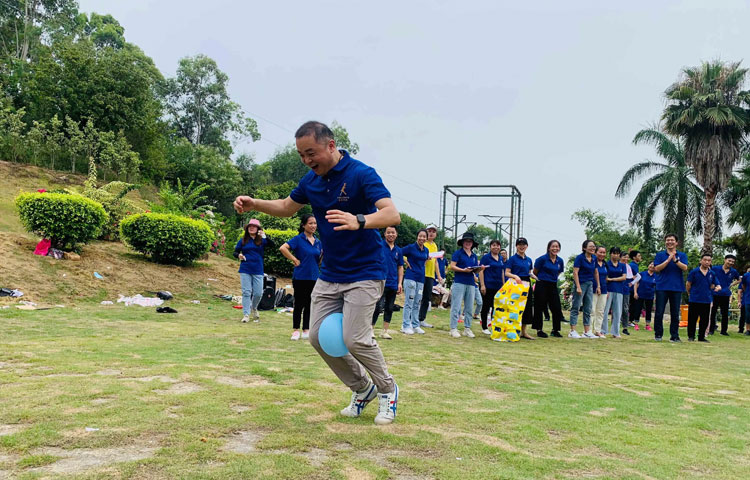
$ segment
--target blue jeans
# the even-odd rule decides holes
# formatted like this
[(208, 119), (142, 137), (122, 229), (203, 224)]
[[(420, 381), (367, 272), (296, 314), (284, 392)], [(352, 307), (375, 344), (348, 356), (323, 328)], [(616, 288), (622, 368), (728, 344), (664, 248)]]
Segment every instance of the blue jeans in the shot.
[(579, 311), (582, 301), (583, 303), (583, 322), (584, 326), (589, 326), (591, 323), (591, 315), (593, 300), (593, 282), (589, 281), (580, 284), (582, 292), (581, 296), (576, 292), (574, 292), (573, 301), (570, 317), (570, 327), (577, 325)]
[(424, 284), (413, 280), (405, 279), (403, 282), (403, 287), (405, 298), (403, 313), (402, 328), (416, 328), (420, 326), (419, 317), (420, 308), (423, 292)]
[[(605, 306), (604, 311), (601, 333), (606, 334), (610, 333), (616, 336), (620, 336), (620, 323), (622, 315), (622, 310), (623, 294), (617, 293), (609, 292)], [(612, 311), (612, 316), (611, 331), (609, 328), (609, 317), (610, 307)]]
[(263, 290), (263, 275), (252, 275), (244, 273), (240, 273), (241, 286), (242, 292), (242, 297), (243, 315), (250, 315), (252, 310), (255, 310), (260, 302)]
[(477, 288), (473, 285), (468, 285), (454, 282), (451, 289), (451, 303), (450, 326), (451, 329), (456, 329), (458, 325), (458, 320), (461, 312), (462, 302), (464, 306), (464, 324), (465, 328), (470, 328), (472, 319), (472, 307), (474, 303), (474, 293)]
[(655, 338), (662, 338), (664, 333), (663, 322), (663, 318), (667, 302), (670, 302), (670, 315), (671, 319), (669, 328), (670, 334), (670, 339), (675, 339), (679, 338), (680, 308), (682, 296), (682, 292), (678, 291), (669, 291), (657, 290), (655, 299), (656, 307), (654, 322), (654, 334)]
[(481, 311), (483, 304), (483, 300), (478, 286), (475, 286), (474, 299), (476, 306), (474, 311), (474, 315), (479, 315)]

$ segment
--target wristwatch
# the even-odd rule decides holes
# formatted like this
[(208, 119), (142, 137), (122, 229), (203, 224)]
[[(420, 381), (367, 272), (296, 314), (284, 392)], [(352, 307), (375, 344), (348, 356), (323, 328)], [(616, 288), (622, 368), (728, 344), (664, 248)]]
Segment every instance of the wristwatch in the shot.
[(356, 217), (359, 224), (359, 228), (360, 230), (364, 228), (365, 226), (366, 220), (364, 215), (362, 214), (357, 214)]

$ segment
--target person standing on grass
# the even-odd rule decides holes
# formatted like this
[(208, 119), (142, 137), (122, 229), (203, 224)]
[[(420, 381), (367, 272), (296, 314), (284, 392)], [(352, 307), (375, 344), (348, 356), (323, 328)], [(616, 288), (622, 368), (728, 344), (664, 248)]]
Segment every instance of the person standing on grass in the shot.
[[(741, 309), (741, 316), (739, 326), (741, 333), (750, 321), (750, 263), (746, 267), (746, 273), (742, 276), (738, 291), (738, 303)], [(750, 336), (750, 328), (748, 328), (744, 331), (744, 335)]]
[(479, 319), (479, 316), (483, 307), (483, 300), (481, 295), (480, 286), (480, 280), (479, 275), (476, 271), (474, 274), (475, 284), (474, 301), (475, 305), (473, 313), (473, 319)]
[(711, 267), (712, 259), (712, 255), (708, 254), (702, 254), (700, 262), (700, 266), (690, 271), (687, 278), (686, 289), (689, 296), (688, 319), (687, 333), (689, 341), (695, 341), (695, 335), (696, 323), (699, 322), (698, 331), (698, 342), (710, 343), (705, 337), (709, 327), (710, 315), (710, 308), (714, 293), (721, 290), (721, 285), (718, 284), (716, 277)]
[[(624, 294), (623, 293), (627, 288), (625, 284), (627, 277), (625, 264), (620, 262), (620, 257), (621, 251), (619, 247), (612, 247), (610, 250), (610, 260), (606, 263), (607, 271), (607, 285), (608, 295), (604, 310), (604, 315), (601, 333), (605, 335), (610, 332), (614, 338), (620, 338), (620, 324), (622, 320), (622, 307)], [(609, 312), (612, 311), (612, 318), (611, 329), (609, 323)]]
[(471, 330), (472, 316), (472, 310), (474, 305), (475, 279), (474, 275), (476, 268), (479, 264), (477, 256), (473, 251), (477, 244), (472, 233), (466, 231), (457, 243), (460, 248), (453, 253), (450, 265), (451, 270), (455, 272), (451, 293), (450, 334), (453, 338), (459, 338), (458, 322), (463, 302), (464, 316), (464, 328), (463, 335), (472, 338), (476, 337)]
[(728, 336), (729, 303), (731, 296), (731, 288), (739, 283), (740, 279), (740, 274), (734, 267), (736, 260), (734, 255), (729, 254), (724, 257), (724, 264), (713, 266), (712, 269), (718, 283), (723, 288), (713, 295), (713, 304), (710, 317), (711, 327), (710, 333), (713, 334), (717, 327), (716, 317), (719, 310), (721, 310), (721, 335)]
[[(522, 317), (522, 329), (521, 338), (532, 340), (535, 338), (527, 333), (527, 326), (531, 324), (533, 329), (537, 330), (537, 336), (541, 338), (547, 338), (548, 336), (543, 330), (543, 318), (540, 316), (538, 320), (535, 315), (534, 297), (536, 293), (535, 287), (531, 285), (531, 278), (538, 279), (532, 272), (533, 266), (533, 261), (526, 254), (528, 243), (527, 238), (520, 237), (515, 241), (516, 253), (505, 262), (505, 279), (511, 279), (520, 284), (525, 282), (529, 287), (526, 304)], [(552, 336), (561, 336), (558, 330), (553, 329)], [(540, 310), (539, 315), (543, 314)]]
[[(427, 314), (430, 305), (434, 283), (437, 278), (439, 284), (443, 284), (443, 278), (437, 266), (437, 258), (429, 258), (425, 265), (425, 276), (423, 284), (423, 292), (421, 298), (421, 304), (419, 310), (419, 326), (426, 328), (433, 328), (433, 326), (426, 321)], [(434, 225), (430, 225), (425, 228), (428, 235), (427, 240), (424, 244), (430, 254), (436, 254), (438, 250), (438, 246), (434, 241), (437, 235), (437, 227)]]
[(622, 289), (623, 298), (622, 307), (621, 319), (620, 323), (622, 328), (622, 334), (626, 335), (630, 335), (628, 330), (630, 314), (630, 290), (632, 286), (632, 283), (635, 277), (629, 263), (629, 255), (627, 252), (623, 251), (619, 262), (625, 266), (626, 274), (626, 279)]
[(573, 277), (575, 288), (570, 316), (570, 321), (571, 333), (575, 332), (580, 307), (583, 302), (583, 316), (584, 330), (583, 337), (590, 338), (597, 338), (598, 336), (591, 332), (591, 315), (594, 293), (594, 285), (598, 283), (598, 272), (596, 266), (596, 244), (591, 240), (585, 240), (582, 245), (582, 253), (575, 258), (573, 272)]
[(373, 336), (374, 339), (374, 327), (380, 312), (384, 312), (383, 330), (379, 336), (383, 339), (393, 339), (388, 332), (394, 308), (394, 303), (397, 295), (402, 293), (402, 286), (404, 274), (404, 266), (402, 249), (394, 244), (398, 235), (395, 226), (390, 226), (385, 229), (384, 235), (385, 241), (383, 248), (384, 256), (387, 269), (387, 274), (384, 293), (376, 305), (372, 320)]
[[(313, 215), (306, 214), (301, 217), (301, 223), (299, 227), (299, 234), (282, 245), (279, 249), (284, 257), (290, 260), (294, 266), (292, 282), (294, 293), (293, 326), (292, 340), (307, 339), (309, 335), (310, 307), (312, 291), (319, 276), (319, 265), (322, 255), (322, 244), (314, 235), (317, 229), (317, 221)], [(302, 328), (302, 332), (300, 337), (300, 324)]]
[(486, 266), (485, 270), (479, 272), (480, 288), (483, 304), (480, 315), (482, 330), (484, 334), (491, 334), (488, 325), (488, 317), (491, 313), (494, 303), (494, 297), (504, 283), (504, 264), (500, 255), (501, 243), (496, 239), (491, 241), (490, 246), (490, 252), (481, 257), (480, 264)]
[[(352, 391), (351, 403), (340, 412), (345, 417), (359, 417), (368, 403), (377, 398), (379, 406), (374, 422), (379, 425), (391, 424), (396, 416), (398, 401), (398, 386), (388, 371), (382, 352), (371, 336), (371, 318), (377, 302), (382, 296), (386, 275), (381, 238), (377, 229), (401, 223), (400, 215), (381, 179), (374, 169), (351, 157), (347, 151), (337, 149), (332, 130), (322, 123), (311, 121), (302, 125), (295, 134), (297, 150), (303, 163), (311, 169), (286, 199), (264, 200), (239, 195), (233, 203), (237, 213), (254, 210), (276, 216), (289, 217), (309, 202), (317, 221), (324, 255), (320, 277), (312, 293), (310, 343), (341, 381)], [(323, 320), (333, 313), (343, 313), (343, 339), (349, 353), (342, 357), (331, 357), (321, 348), (318, 335)]]
[(248, 323), (251, 315), (255, 323), (259, 323), (260, 317), (257, 308), (260, 302), (263, 290), (264, 268), (263, 254), (266, 248), (272, 248), (274, 245), (272, 240), (265, 235), (258, 219), (251, 219), (245, 226), (243, 236), (236, 245), (233, 253), (234, 257), (239, 259), (240, 263), (239, 271), (241, 283), (243, 314), (242, 323)]
[[(548, 307), (551, 313), (553, 321), (552, 337), (561, 337), (561, 324), (563, 316), (558, 285), (559, 275), (564, 272), (564, 260), (558, 255), (562, 245), (556, 240), (551, 240), (547, 246), (547, 253), (537, 258), (534, 263), (533, 275), (537, 278), (536, 286), (534, 311), (536, 315), (534, 319), (535, 327), (541, 334), (542, 316), (542, 311)], [(569, 338), (580, 338), (572, 325)]]
[(629, 255), (630, 261), (629, 265), (634, 279), (629, 288), (629, 319), (628, 317), (629, 327), (633, 327), (636, 331), (640, 329), (638, 325), (642, 309), (642, 302), (638, 301), (634, 294), (635, 290), (635, 285), (639, 279), (638, 275), (641, 273), (639, 268), (642, 257), (641, 253), (637, 250), (630, 250)]
[(600, 338), (605, 336), (602, 332), (602, 325), (605, 313), (604, 310), (607, 300), (608, 291), (607, 284), (606, 247), (602, 246), (596, 246), (596, 273), (595, 277), (596, 289), (594, 295), (594, 312), (592, 329), (594, 334)]
[(688, 268), (688, 258), (686, 254), (677, 250), (679, 240), (677, 235), (670, 233), (664, 236), (665, 250), (658, 252), (654, 259), (656, 275), (656, 291), (655, 295), (656, 311), (654, 321), (654, 333), (656, 341), (661, 341), (663, 336), (663, 318), (667, 303), (670, 303), (670, 342), (677, 343), (681, 341), (679, 337), (680, 307), (683, 292), (685, 291), (684, 273)]
[[(648, 265), (647, 270), (640, 273), (641, 276), (639, 281), (634, 284), (634, 297), (638, 302), (639, 308), (645, 308), (645, 327), (647, 331), (651, 331), (651, 321), (655, 290), (655, 270), (653, 262)], [(636, 320), (637, 323), (640, 317), (640, 313), (639, 316)]]
[(422, 282), (425, 280), (425, 266), (429, 257), (429, 251), (425, 245), (428, 237), (426, 229), (420, 229), (417, 234), (416, 242), (407, 246), (402, 249), (403, 257), (405, 257), (406, 270), (404, 275), (403, 288), (405, 297), (401, 332), (407, 335), (420, 334), (426, 333), (420, 326), (419, 315), (422, 295), (424, 290)]

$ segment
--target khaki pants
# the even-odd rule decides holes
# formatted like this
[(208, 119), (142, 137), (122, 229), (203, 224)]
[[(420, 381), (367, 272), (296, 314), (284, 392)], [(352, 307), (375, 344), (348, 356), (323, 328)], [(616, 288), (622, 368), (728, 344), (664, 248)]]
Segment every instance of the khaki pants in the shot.
[(605, 314), (604, 310), (606, 303), (607, 298), (607, 294), (598, 294), (594, 293), (594, 309), (592, 330), (595, 334), (601, 332), (602, 325)]
[[(369, 383), (367, 372), (380, 393), (392, 393), (395, 388), (395, 383), (387, 368), (382, 352), (372, 336), (371, 326), (374, 309), (384, 290), (384, 281), (369, 280), (351, 283), (334, 283), (318, 280), (312, 293), (310, 342), (338, 378), (353, 391), (363, 390)], [(322, 321), (329, 315), (338, 312), (343, 313), (343, 338), (350, 353), (343, 357), (331, 357), (324, 352), (318, 341), (318, 334)]]

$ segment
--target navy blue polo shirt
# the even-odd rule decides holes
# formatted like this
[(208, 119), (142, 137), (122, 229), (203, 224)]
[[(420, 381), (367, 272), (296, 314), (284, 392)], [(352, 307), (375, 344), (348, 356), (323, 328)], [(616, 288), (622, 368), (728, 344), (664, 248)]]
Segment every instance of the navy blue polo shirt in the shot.
[(727, 297), (731, 296), (731, 292), (730, 287), (731, 283), (740, 278), (739, 272), (735, 268), (730, 268), (729, 272), (724, 271), (723, 265), (718, 265), (712, 267), (717, 283), (722, 286), (722, 291), (714, 293), (714, 296), (718, 296)]
[(429, 251), (425, 245), (420, 250), (416, 242), (412, 244), (408, 245), (402, 249), (402, 256), (406, 258), (410, 267), (405, 270), (404, 278), (410, 280), (416, 281), (418, 283), (424, 283), (425, 275), (425, 264), (429, 256)]
[(607, 275), (607, 264), (606, 260), (601, 266), (597, 260), (595, 264), (597, 269), (599, 273), (599, 280), (600, 294), (608, 294), (607, 281), (606, 282)]
[(403, 266), (404, 263), (402, 249), (396, 245), (391, 249), (387, 242), (383, 242), (383, 250), (387, 271), (385, 287), (390, 289), (397, 290), (398, 288), (398, 267)]
[[(626, 264), (618, 262), (615, 266), (610, 259), (606, 262), (607, 274), (607, 278), (618, 278), (626, 275)], [(627, 292), (626, 281), (611, 281), (607, 280), (607, 289), (609, 293), (618, 293), (623, 294)]]
[(391, 196), (379, 176), (373, 168), (351, 157), (348, 152), (341, 150), (343, 157), (326, 175), (320, 176), (310, 171), (301, 179), (298, 185), (289, 195), (292, 200), (300, 204), (310, 204), (317, 222), (320, 238), (325, 255), (322, 262), (320, 279), (335, 283), (349, 283), (368, 280), (384, 280), (386, 276), (386, 268), (383, 256), (382, 246), (384, 242), (376, 229), (346, 230), (335, 231), (336, 224), (329, 223), (325, 217), (328, 210), (340, 210), (354, 214), (370, 214), (377, 211), (375, 203), (380, 200)]
[(647, 300), (653, 300), (655, 295), (655, 288), (656, 274), (649, 274), (647, 270), (641, 273), (641, 277), (638, 284), (638, 295), (640, 299)]
[(705, 275), (701, 270), (699, 266), (690, 271), (686, 280), (691, 283), (689, 298), (690, 303), (700, 303), (707, 304), (712, 302), (713, 298), (712, 287), (716, 285), (715, 273), (709, 268)]
[[(437, 267), (436, 272), (437, 272), (439, 270), (441, 277), (441, 278), (445, 279), (445, 258), (437, 258)], [(436, 273), (435, 278), (436, 280), (437, 278), (437, 273)]]
[(596, 256), (592, 254), (590, 263), (586, 258), (586, 253), (581, 253), (575, 258), (574, 263), (574, 268), (578, 268), (579, 283), (581, 284), (594, 281), (594, 271), (596, 268)]
[[(629, 264), (630, 267), (634, 278), (635, 277), (639, 274), (639, 264), (634, 261), (631, 261)], [(632, 294), (633, 291), (633, 287), (634, 286), (630, 285), (629, 290)]]
[(486, 253), (481, 259), (480, 264), (489, 266), (483, 272), (485, 287), (488, 289), (499, 289), (502, 287), (504, 270), (505, 267), (501, 257), (499, 255), (497, 260), (493, 257), (491, 253)]
[(260, 245), (256, 245), (252, 238), (244, 245), (242, 245), (242, 239), (239, 240), (235, 247), (235, 255), (241, 253), (245, 256), (245, 260), (240, 262), (239, 273), (243, 273), (251, 275), (263, 275), (264, 271), (264, 265), (263, 256), (265, 248), (268, 242), (266, 238), (262, 238)]
[(742, 300), (743, 305), (747, 305), (750, 304), (750, 273), (745, 273), (743, 276), (740, 284), (743, 291)]
[[(456, 262), (456, 266), (460, 268), (467, 268), (479, 265), (477, 256), (472, 250), (471, 255), (467, 255), (463, 248), (455, 251), (452, 255), (452, 262)], [(454, 272), (454, 283), (457, 283), (467, 285), (475, 285), (475, 278), (473, 272), (463, 273), (465, 272)]]
[[(685, 291), (683, 271), (672, 260), (662, 271), (656, 273), (656, 291)], [(657, 266), (663, 263), (668, 259), (669, 254), (664, 250), (657, 253), (653, 263)], [(688, 258), (686, 253), (677, 251), (678, 260), (683, 264), (688, 265)]]
[(293, 279), (300, 280), (317, 280), (319, 276), (319, 261), (322, 254), (322, 245), (320, 240), (314, 237), (314, 242), (310, 243), (303, 232), (286, 242), (294, 254), (296, 258), (300, 261), (300, 265), (294, 268), (293, 275)]
[(534, 263), (534, 270), (537, 271), (536, 276), (540, 281), (544, 281), (557, 283), (559, 276), (564, 270), (564, 260), (558, 255), (553, 263), (548, 253), (537, 258)]
[(522, 257), (517, 254), (512, 255), (505, 264), (506, 270), (509, 269), (511, 274), (516, 275), (524, 279), (529, 279), (533, 264), (532, 261), (528, 256)]

